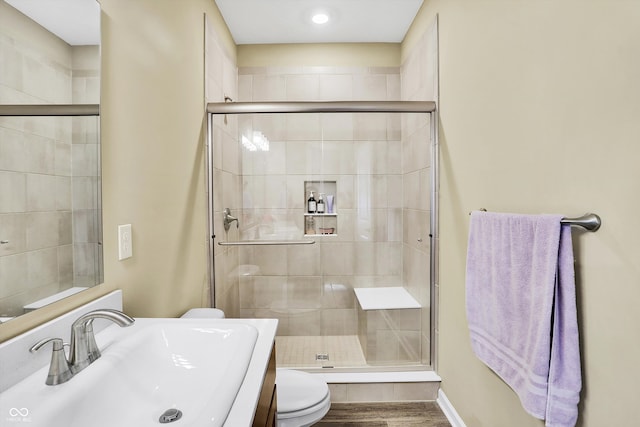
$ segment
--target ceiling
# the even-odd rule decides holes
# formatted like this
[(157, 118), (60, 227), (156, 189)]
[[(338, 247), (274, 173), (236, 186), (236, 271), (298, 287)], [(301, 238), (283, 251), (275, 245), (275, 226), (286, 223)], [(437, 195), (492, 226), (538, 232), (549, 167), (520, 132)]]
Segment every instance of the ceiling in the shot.
[(3, 0), (71, 45), (100, 45), (100, 4), (95, 0)]
[[(230, 30), (236, 44), (316, 43), (349, 42), (365, 42), (398, 43), (402, 41), (424, 0), (215, 0)], [(328, 23), (321, 25), (311, 23), (311, 15), (321, 11), (331, 17)]]
[[(398, 43), (402, 41), (424, 0), (215, 0), (230, 30), (236, 44), (316, 43), (359, 42)], [(100, 4), (95, 0), (4, 0), (9, 4), (46, 28), (71, 45), (87, 45), (100, 44)], [(311, 23), (311, 16), (320, 10), (330, 17), (329, 23), (321, 25)]]

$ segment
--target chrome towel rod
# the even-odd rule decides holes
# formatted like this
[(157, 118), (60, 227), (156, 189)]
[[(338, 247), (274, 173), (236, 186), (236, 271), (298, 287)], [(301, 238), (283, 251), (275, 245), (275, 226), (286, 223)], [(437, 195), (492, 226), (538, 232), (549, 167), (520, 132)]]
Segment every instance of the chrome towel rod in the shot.
[[(587, 213), (582, 216), (575, 218), (561, 218), (561, 224), (565, 224), (573, 226), (578, 226), (584, 228), (585, 230), (595, 232), (600, 228), (601, 224), (601, 218), (596, 214), (591, 213)], [(485, 212), (488, 210), (482, 208), (478, 210)]]
[(223, 242), (218, 242), (218, 245), (223, 246), (239, 246), (262, 245), (306, 245), (315, 244), (315, 240), (254, 240), (250, 241)]

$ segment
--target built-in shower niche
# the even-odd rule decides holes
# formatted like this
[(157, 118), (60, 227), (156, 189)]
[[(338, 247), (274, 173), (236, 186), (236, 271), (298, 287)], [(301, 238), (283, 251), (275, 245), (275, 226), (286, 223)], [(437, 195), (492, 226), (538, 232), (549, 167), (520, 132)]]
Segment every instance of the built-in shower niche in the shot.
[[(337, 192), (337, 186), (336, 181), (326, 181), (304, 181), (304, 232), (305, 236), (337, 236), (338, 231), (337, 210), (337, 202), (336, 198)], [(320, 198), (321, 194), (323, 197), (325, 209), (323, 213), (309, 213), (307, 202), (312, 191), (317, 202)]]

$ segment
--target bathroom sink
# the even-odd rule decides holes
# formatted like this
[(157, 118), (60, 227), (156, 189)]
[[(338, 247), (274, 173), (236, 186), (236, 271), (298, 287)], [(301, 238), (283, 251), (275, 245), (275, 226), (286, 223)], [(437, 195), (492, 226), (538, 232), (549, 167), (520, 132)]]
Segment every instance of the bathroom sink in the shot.
[[(223, 321), (172, 319), (137, 319), (135, 324), (130, 328), (109, 327), (95, 336), (103, 356), (63, 385), (45, 386), (48, 367), (39, 370), (0, 395), (0, 425), (20, 425), (56, 427), (147, 426), (171, 425), (180, 426), (223, 426), (233, 405), (250, 363), (258, 335), (257, 329), (251, 325)], [(181, 418), (162, 425), (159, 420), (162, 414), (173, 415), (181, 410)]]

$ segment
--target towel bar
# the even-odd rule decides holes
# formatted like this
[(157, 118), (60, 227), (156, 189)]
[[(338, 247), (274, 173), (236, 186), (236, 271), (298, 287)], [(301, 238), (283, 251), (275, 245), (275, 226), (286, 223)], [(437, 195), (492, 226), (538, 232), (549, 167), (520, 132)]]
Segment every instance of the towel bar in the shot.
[[(585, 230), (595, 232), (600, 228), (602, 222), (600, 217), (596, 214), (588, 213), (576, 218), (562, 218), (560, 223), (584, 228)], [(486, 212), (487, 210), (481, 207), (480, 211)], [(470, 211), (469, 215), (472, 213)]]

